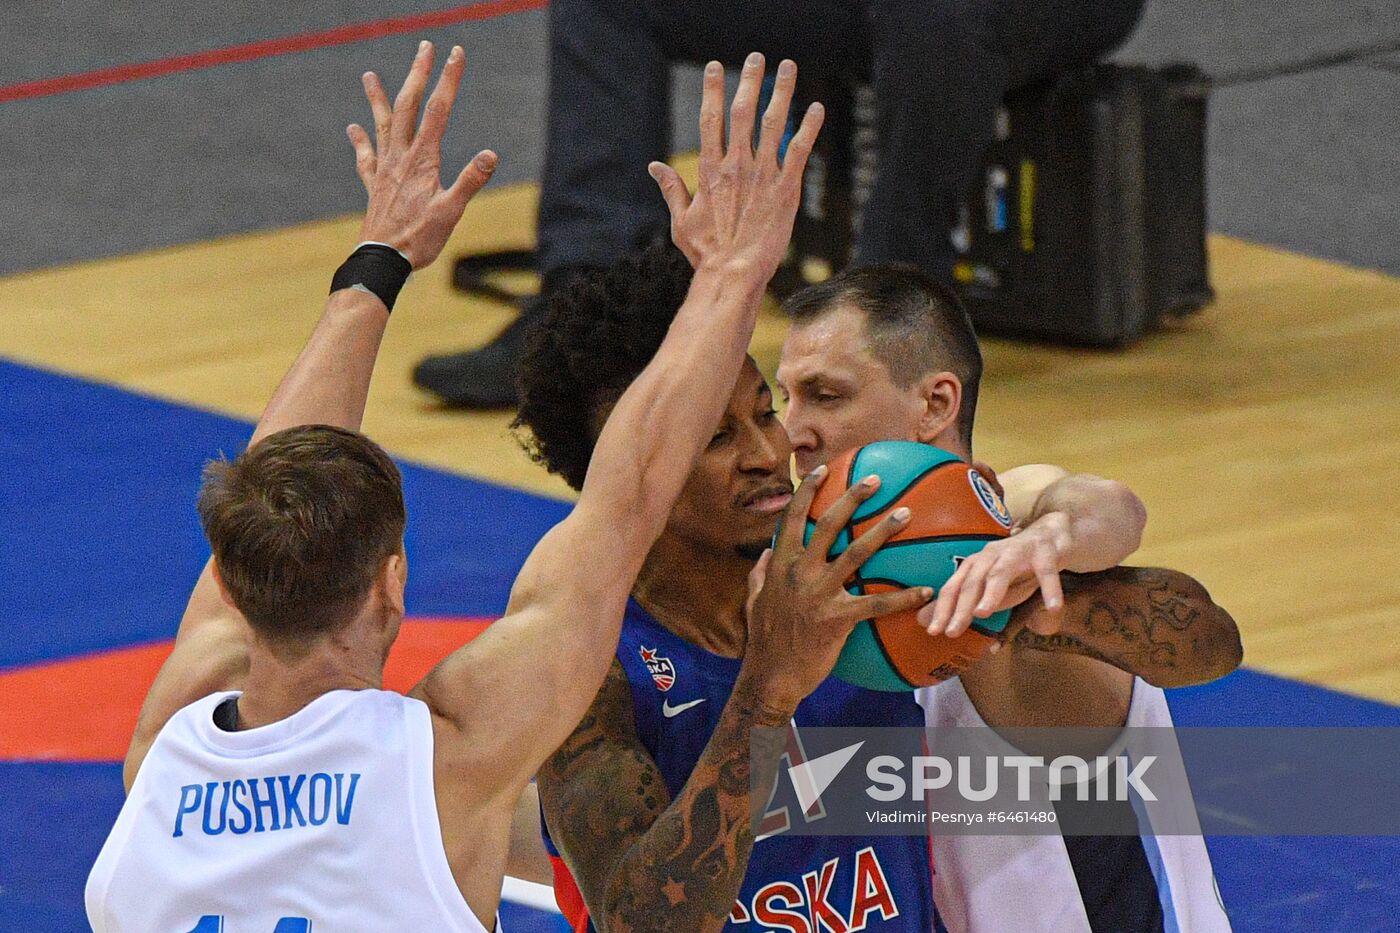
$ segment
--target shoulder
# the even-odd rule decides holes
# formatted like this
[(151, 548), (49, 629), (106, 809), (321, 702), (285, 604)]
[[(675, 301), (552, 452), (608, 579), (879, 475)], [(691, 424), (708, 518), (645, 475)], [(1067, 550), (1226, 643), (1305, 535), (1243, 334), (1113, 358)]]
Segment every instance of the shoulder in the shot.
[(157, 718), (144, 708), (132, 737), (123, 765), (123, 780), (126, 791), (130, 794), (145, 759), (160, 746), (166, 743), (190, 738), (206, 722), (211, 729), (214, 709), (227, 698), (239, 696), (239, 691), (218, 691), (209, 694)]

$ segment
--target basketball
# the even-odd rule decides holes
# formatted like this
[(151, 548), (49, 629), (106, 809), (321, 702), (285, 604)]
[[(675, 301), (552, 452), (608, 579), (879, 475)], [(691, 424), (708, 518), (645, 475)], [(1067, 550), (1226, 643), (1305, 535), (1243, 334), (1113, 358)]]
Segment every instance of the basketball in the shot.
[[(988, 542), (1007, 537), (1013, 520), (993, 487), (966, 463), (945, 450), (915, 442), (885, 441), (859, 447), (834, 459), (807, 517), (805, 539), (810, 539), (818, 519), (852, 484), (871, 474), (880, 476), (881, 486), (857, 510), (835, 541), (829, 556), (836, 556), (894, 509), (906, 505), (912, 513), (908, 523), (863, 564), (846, 588), (855, 595), (864, 595), (914, 586), (930, 586), (936, 591), (953, 575), (960, 561), (982, 549)], [(971, 628), (958, 638), (929, 635), (911, 611), (859, 622), (844, 647), (833, 672), (843, 680), (866, 689), (904, 691), (942, 681), (966, 664), (983, 656), (1009, 622), (1009, 609), (985, 619), (974, 618)]]

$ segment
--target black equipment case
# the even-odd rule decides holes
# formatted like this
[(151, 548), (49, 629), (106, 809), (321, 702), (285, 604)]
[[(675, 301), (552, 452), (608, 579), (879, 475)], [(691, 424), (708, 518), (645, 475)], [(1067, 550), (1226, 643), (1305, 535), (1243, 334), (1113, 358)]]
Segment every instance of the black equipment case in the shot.
[[(1205, 245), (1205, 117), (1209, 80), (1191, 65), (1160, 68), (1099, 64), (1010, 97), (998, 115), (997, 138), (984, 156), (977, 183), (962, 207), (953, 239), (959, 255), (954, 271), (958, 288), (980, 332), (1106, 347), (1126, 345), (1162, 319), (1195, 312), (1211, 300)], [(828, 120), (808, 173), (791, 262), (775, 286), (784, 292), (798, 285), (804, 260), (815, 257), (838, 269), (849, 260), (851, 237), (878, 154), (874, 152), (873, 101), (868, 88), (858, 87), (828, 103)]]

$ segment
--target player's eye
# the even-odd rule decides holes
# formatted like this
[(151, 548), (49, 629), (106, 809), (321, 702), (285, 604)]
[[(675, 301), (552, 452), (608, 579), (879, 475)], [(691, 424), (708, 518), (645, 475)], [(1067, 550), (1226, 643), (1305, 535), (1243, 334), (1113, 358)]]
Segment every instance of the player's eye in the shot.
[(777, 413), (776, 409), (771, 408), (760, 415), (760, 420), (766, 424), (771, 424), (773, 420), (777, 417)]

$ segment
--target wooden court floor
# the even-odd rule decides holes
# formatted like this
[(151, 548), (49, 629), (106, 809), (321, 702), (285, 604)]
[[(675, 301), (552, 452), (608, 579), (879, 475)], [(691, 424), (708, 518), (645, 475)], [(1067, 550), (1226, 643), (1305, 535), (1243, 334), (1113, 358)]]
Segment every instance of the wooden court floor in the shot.
[[(1113, 354), (987, 342), (987, 369), (977, 429), (977, 455), (999, 468), (1043, 460), (1124, 480), (1144, 498), (1151, 513), (1146, 541), (1133, 562), (1169, 565), (1196, 575), (1240, 622), (1248, 666), (1394, 703), (1400, 699), (1400, 280), (1220, 237), (1210, 242), (1217, 304), (1172, 331), (1156, 334), (1127, 352)], [(344, 218), (0, 279), (0, 356), (233, 415), (253, 419), (313, 325), (333, 269), (356, 241), (358, 218)], [(521, 186), (488, 191), (474, 202), (440, 265), (416, 276), (398, 303), (371, 396), (365, 430), (401, 457), (561, 498), (566, 489), (527, 461), (507, 434), (508, 415), (443, 412), (410, 385), (411, 364), (426, 353), (479, 343), (510, 318), (508, 309), (463, 299), (449, 288), (450, 257), (459, 252), (531, 243), (535, 190)], [(752, 350), (767, 373), (775, 367), (784, 324), (769, 312), (761, 320)]]

